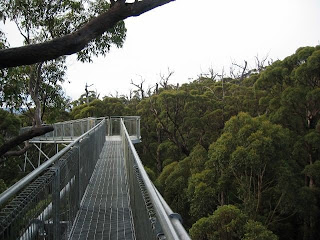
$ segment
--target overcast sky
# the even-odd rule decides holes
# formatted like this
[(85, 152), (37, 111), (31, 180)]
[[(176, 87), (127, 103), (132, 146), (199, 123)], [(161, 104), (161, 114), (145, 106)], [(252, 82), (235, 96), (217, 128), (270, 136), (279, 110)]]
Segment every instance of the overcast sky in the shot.
[(173, 84), (189, 82), (200, 74), (207, 72), (210, 67), (219, 72), (223, 68), (228, 72), (232, 62), (242, 64), (244, 60), (249, 61), (253, 67), (254, 58), (257, 54), (261, 58), (267, 55), (274, 60), (283, 58), (294, 53), (297, 48), (304, 46), (314, 46), (320, 44), (320, 0), (195, 0), (177, 0), (137, 17), (126, 19), (127, 35), (123, 48), (119, 49), (113, 48), (107, 56), (94, 59), (94, 63), (78, 63), (73, 56), (68, 58), (67, 82), (63, 85), (67, 95), (76, 100), (85, 90), (85, 84), (93, 85), (90, 89), (98, 92), (100, 96), (120, 94), (128, 94), (130, 89), (136, 89), (130, 84), (131, 80), (138, 83), (145, 79), (145, 88), (152, 86), (160, 80), (160, 74), (166, 75), (168, 68), (175, 73), (169, 82)]

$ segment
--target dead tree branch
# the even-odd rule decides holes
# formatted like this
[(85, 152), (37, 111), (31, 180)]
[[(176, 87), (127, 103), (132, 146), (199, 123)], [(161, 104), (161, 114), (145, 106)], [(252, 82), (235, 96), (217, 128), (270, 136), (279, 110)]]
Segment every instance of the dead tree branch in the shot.
[(144, 79), (143, 81), (141, 76), (141, 80), (140, 84), (137, 84), (132, 81), (134, 80), (131, 80), (131, 84), (139, 89), (136, 91), (140, 92), (141, 98), (142, 99), (146, 98), (145, 97), (145, 92), (143, 88), (143, 85), (145, 81)]
[[(34, 127), (27, 131), (23, 133), (18, 136), (13, 138), (6, 142), (1, 146), (0, 147), (0, 158), (5, 155), (8, 151), (17, 146), (28, 140), (29, 140), (35, 137), (43, 135), (54, 130), (53, 126), (50, 126), (45, 125), (38, 127)], [(0, 160), (0, 162), (2, 161), (6, 161), (4, 160)]]
[(168, 72), (166, 76), (164, 74), (160, 73), (160, 78), (161, 78), (160, 82), (160, 86), (165, 89), (168, 89), (169, 85), (170, 84), (168, 84), (171, 77), (174, 73), (174, 71), (173, 71), (168, 68)]
[[(4, 157), (7, 157), (5, 158), (15, 156), (20, 156), (26, 153), (32, 146), (33, 145), (29, 144), (29, 141), (26, 141), (25, 144), (24, 148), (21, 149), (21, 147), (19, 150), (15, 151), (9, 151), (4, 154)], [(5, 161), (4, 159), (0, 159), (0, 163), (4, 162)]]

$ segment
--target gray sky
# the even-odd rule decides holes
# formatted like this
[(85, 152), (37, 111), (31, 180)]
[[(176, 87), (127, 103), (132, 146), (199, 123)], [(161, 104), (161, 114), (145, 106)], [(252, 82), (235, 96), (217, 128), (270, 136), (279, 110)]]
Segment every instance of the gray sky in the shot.
[(107, 56), (94, 59), (94, 63), (78, 63), (73, 56), (68, 58), (68, 66), (67, 81), (63, 86), (68, 96), (77, 99), (84, 91), (86, 83), (94, 85), (89, 89), (99, 92), (100, 96), (120, 94), (128, 94), (130, 89), (136, 89), (130, 84), (131, 80), (138, 83), (145, 79), (144, 88), (150, 87), (160, 80), (160, 73), (166, 75), (169, 69), (175, 72), (169, 83), (184, 83), (196, 78), (199, 74), (208, 72), (209, 67), (220, 73), (223, 67), (227, 73), (232, 62), (242, 64), (245, 59), (253, 66), (255, 56), (263, 57), (267, 55), (274, 60), (283, 58), (294, 53), (297, 48), (304, 46), (314, 46), (320, 44), (320, 0), (219, 0), (177, 0), (164, 6), (163, 6), (137, 17), (125, 20), (127, 30), (127, 37), (122, 49), (113, 48)]

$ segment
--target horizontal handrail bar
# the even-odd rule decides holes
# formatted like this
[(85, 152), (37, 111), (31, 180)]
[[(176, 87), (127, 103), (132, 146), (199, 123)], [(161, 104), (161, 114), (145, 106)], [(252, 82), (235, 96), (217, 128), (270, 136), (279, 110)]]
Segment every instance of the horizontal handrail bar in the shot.
[[(181, 222), (178, 218), (172, 217), (170, 219), (179, 237), (179, 239), (187, 240), (191, 240), (191, 239), (187, 232), (183, 226)], [(172, 216), (175, 214), (167, 203), (154, 185), (153, 186), (168, 216)]]

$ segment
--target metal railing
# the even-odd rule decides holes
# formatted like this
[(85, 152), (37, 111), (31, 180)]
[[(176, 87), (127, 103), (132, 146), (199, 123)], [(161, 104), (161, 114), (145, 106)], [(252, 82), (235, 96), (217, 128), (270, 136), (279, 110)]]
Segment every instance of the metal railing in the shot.
[(120, 135), (121, 133), (121, 120), (123, 120), (124, 124), (131, 139), (134, 143), (140, 142), (141, 137), (140, 132), (140, 117), (138, 116), (112, 116), (108, 118), (108, 136)]
[(163, 239), (174, 240), (178, 239), (189, 240), (190, 238), (179, 219), (179, 215), (172, 212), (172, 211), (155, 187), (149, 178), (135, 149), (126, 128), (124, 121), (121, 120), (121, 127), (120, 131), (122, 139), (122, 145), (124, 154), (126, 170), (127, 172), (130, 197), (130, 202), (132, 210), (136, 235), (138, 239)]
[[(140, 116), (109, 116), (111, 117), (91, 118), (80, 119), (68, 121), (55, 123), (53, 125), (54, 131), (46, 133), (47, 134), (37, 137), (33, 138), (30, 142), (34, 143), (38, 142), (41, 143), (45, 142), (49, 143), (64, 142), (71, 142), (77, 138), (82, 135), (95, 126), (100, 122), (105, 119), (107, 124), (106, 135), (111, 136), (120, 135), (120, 119), (123, 119), (128, 132), (134, 142), (139, 142), (141, 137), (140, 134)], [(21, 132), (24, 132), (30, 129), (32, 127), (25, 127), (21, 129)]]
[[(71, 142), (85, 133), (95, 126), (105, 118), (87, 118), (85, 119), (80, 119), (62, 122), (55, 123), (53, 124), (54, 130), (43, 135), (32, 139), (31, 142), (42, 142), (46, 141), (48, 142), (53, 141), (57, 142), (58, 141), (64, 141)], [(25, 127), (21, 129), (21, 132), (24, 132), (30, 129), (32, 127)]]
[(80, 206), (80, 202), (87, 186), (96, 164), (105, 141), (106, 129), (106, 122), (103, 118), (97, 125), (79, 137), (58, 153), (44, 163), (38, 168), (8, 189), (0, 195), (0, 239), (65, 239), (68, 235)]

